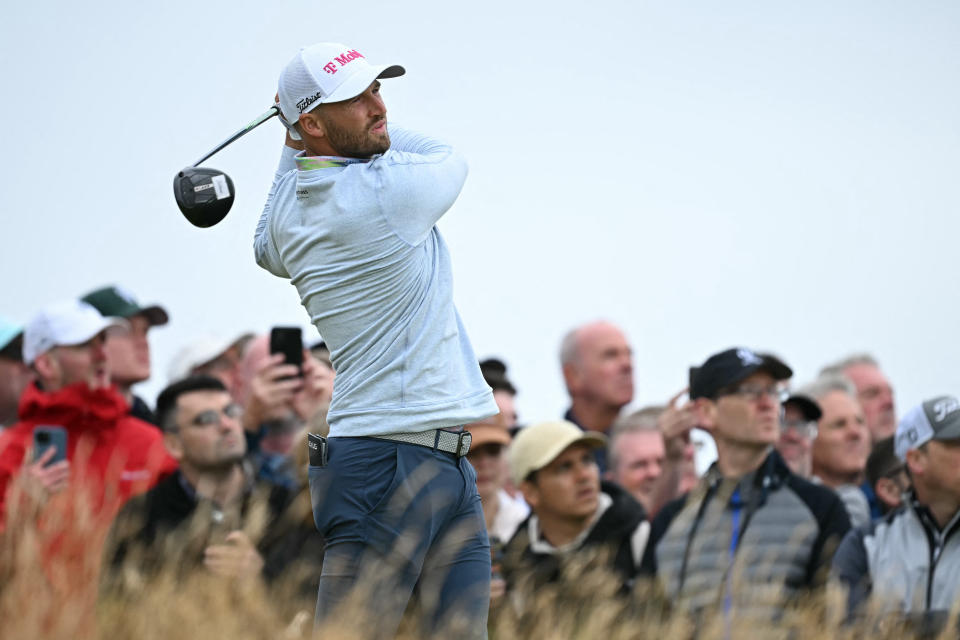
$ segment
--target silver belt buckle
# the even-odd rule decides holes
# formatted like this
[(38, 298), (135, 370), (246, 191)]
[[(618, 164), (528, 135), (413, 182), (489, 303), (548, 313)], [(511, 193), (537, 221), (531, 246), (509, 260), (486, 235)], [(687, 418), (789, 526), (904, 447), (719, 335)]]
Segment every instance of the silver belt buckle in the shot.
[(457, 442), (456, 453), (458, 458), (466, 456), (472, 444), (472, 434), (466, 430), (460, 432)]

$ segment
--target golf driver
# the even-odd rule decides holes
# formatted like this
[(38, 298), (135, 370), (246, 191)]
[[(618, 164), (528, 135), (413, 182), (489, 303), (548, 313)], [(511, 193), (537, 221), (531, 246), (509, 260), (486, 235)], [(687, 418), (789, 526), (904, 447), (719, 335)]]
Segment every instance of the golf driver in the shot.
[(215, 225), (225, 217), (233, 204), (235, 193), (233, 182), (224, 172), (210, 168), (199, 168), (200, 164), (236, 140), (273, 117), (279, 114), (279, 107), (275, 105), (214, 148), (192, 165), (181, 170), (174, 178), (174, 194), (178, 207), (189, 222), (198, 227), (205, 228)]

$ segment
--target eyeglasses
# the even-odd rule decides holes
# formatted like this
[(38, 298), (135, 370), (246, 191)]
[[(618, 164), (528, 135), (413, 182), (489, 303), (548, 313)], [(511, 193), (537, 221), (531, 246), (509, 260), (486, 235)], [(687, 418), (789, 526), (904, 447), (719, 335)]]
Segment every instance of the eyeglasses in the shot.
[(220, 410), (207, 410), (199, 413), (191, 420), (191, 424), (198, 427), (205, 427), (219, 424), (221, 420), (221, 416), (231, 419), (239, 419), (242, 415), (243, 411), (241, 405), (234, 403), (230, 403)]
[(743, 385), (728, 391), (719, 393), (718, 397), (729, 395), (735, 395), (749, 400), (758, 401), (762, 398), (766, 397), (780, 403), (784, 402), (789, 395), (786, 390), (778, 386)]
[(799, 420), (782, 420), (780, 427), (782, 432), (786, 432), (792, 429), (802, 436), (811, 439), (815, 438), (818, 432), (817, 423), (816, 421)]

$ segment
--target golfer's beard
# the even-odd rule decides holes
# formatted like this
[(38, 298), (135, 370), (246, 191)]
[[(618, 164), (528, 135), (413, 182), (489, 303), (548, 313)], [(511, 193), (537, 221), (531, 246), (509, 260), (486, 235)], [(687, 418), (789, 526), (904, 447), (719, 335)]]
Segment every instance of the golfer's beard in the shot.
[[(332, 123), (326, 123), (325, 132), (331, 146), (339, 152), (342, 157), (357, 158), (368, 158), (374, 155), (386, 152), (390, 145), (389, 135), (385, 129), (383, 133), (379, 135), (371, 133), (369, 127), (362, 131), (352, 131), (338, 126)], [(377, 123), (370, 123), (371, 127)]]

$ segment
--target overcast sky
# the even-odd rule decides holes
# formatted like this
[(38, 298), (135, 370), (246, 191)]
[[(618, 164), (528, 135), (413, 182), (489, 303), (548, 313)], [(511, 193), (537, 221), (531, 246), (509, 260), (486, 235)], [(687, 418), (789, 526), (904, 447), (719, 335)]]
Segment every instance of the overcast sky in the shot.
[(425, 0), (362, 3), (209, 1), (12, 3), (0, 24), (0, 72), (5, 82), (0, 193), (5, 278), (0, 281), (0, 314), (25, 322), (40, 305), (113, 282), (167, 308), (173, 321), (153, 334), (155, 376), (142, 390), (151, 400), (166, 381), (167, 364), (178, 347), (201, 333), (235, 334), (309, 322), (293, 287), (254, 265), (252, 233), (276, 166), (284, 133), (273, 120), (205, 163), (230, 174), (238, 191), (231, 214), (215, 228), (199, 230), (182, 219), (172, 196), (173, 175), (271, 105), (280, 69), (302, 44), (336, 40), (358, 49), (373, 63), (403, 63), (408, 75), (383, 83), (390, 120), (448, 140), (466, 155), (472, 171), (458, 202), (439, 224), (453, 254), (456, 300), (478, 355), (504, 357), (519, 391), (522, 421), (558, 416), (567, 405), (556, 357), (560, 337), (575, 324), (602, 317), (623, 326), (636, 351), (636, 406), (663, 401), (684, 384), (687, 367), (728, 346), (744, 345), (781, 354), (804, 383), (825, 363), (855, 350), (878, 356), (896, 388), (899, 413), (932, 394), (960, 393), (957, 332), (957, 240), (960, 223), (960, 3), (945, 1), (614, 1), (584, 2), (491, 0), (471, 4)]

